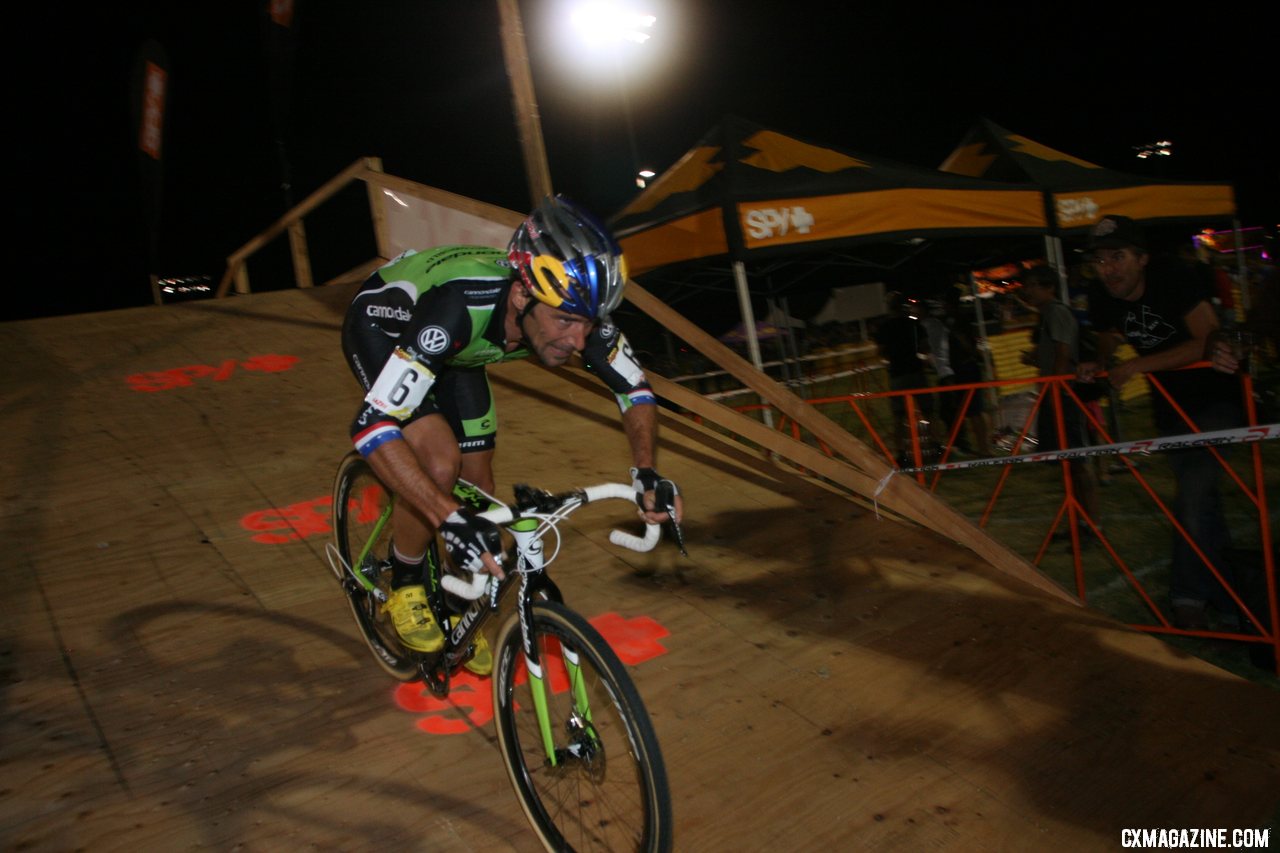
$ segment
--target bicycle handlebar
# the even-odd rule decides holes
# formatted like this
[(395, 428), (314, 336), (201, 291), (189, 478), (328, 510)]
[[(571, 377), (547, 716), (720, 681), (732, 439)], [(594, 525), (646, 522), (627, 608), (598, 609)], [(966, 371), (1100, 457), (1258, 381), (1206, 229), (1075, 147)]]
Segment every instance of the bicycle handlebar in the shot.
[[(636, 504), (636, 494), (633, 486), (616, 483), (605, 483), (562, 495), (555, 499), (557, 509), (563, 508), (576, 499), (579, 505), (609, 499), (621, 499)], [(445, 575), (440, 581), (445, 590), (459, 597), (469, 600), (479, 599), (484, 593), (491, 576), (481, 572), (473, 572), (470, 582), (454, 575)], [(646, 524), (646, 531), (643, 537), (617, 530), (611, 531), (609, 538), (613, 544), (640, 552), (650, 551), (656, 546), (661, 534), (661, 524)], [(506, 506), (482, 512), (479, 516), (497, 525), (508, 524), (521, 516), (515, 508)]]

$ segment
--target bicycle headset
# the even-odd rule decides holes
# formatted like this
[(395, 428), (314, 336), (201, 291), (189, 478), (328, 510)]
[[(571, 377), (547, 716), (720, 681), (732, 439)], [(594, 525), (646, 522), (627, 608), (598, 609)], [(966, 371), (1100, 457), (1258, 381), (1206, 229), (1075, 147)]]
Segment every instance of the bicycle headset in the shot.
[(621, 249), (606, 229), (589, 214), (562, 196), (546, 197), (517, 229), (508, 246), (508, 259), (533, 298), (517, 318), (521, 322), (539, 301), (556, 309), (595, 320), (605, 320), (621, 302), (627, 277), (626, 264)]

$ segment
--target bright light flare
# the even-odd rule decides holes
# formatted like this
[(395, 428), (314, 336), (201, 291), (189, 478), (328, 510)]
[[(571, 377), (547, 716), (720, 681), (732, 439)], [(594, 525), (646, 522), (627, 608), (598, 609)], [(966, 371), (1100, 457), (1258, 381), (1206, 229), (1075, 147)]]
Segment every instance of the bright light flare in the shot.
[(650, 38), (649, 30), (657, 20), (654, 15), (638, 11), (622, 3), (603, 0), (585, 2), (576, 7), (570, 15), (571, 25), (588, 45), (601, 46), (626, 41), (642, 44)]
[(1166, 140), (1161, 140), (1156, 142), (1140, 146), (1134, 146), (1137, 158), (1142, 159), (1148, 159), (1152, 157), (1163, 156), (1172, 156), (1173, 152), (1173, 145), (1172, 141)]

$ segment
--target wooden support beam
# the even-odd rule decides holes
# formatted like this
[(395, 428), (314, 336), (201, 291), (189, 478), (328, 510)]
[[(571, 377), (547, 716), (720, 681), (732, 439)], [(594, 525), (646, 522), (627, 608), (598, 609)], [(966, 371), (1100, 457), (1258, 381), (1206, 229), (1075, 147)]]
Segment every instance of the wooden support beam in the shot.
[[(851, 434), (743, 360), (738, 355), (632, 281), (628, 283), (626, 292), (628, 300), (731, 374), (853, 464), (850, 471), (833, 480), (971, 549), (994, 567), (1058, 598), (1079, 605), (1078, 601), (1039, 572), (1032, 564), (989, 536), (968, 519), (907, 476), (890, 476), (895, 471), (876, 453)], [(670, 382), (661, 385), (675, 403), (697, 405), (700, 414), (728, 428), (746, 427), (741, 421), (709, 407), (725, 408), (709, 401), (695, 404), (693, 392), (673, 393)], [(750, 438), (817, 472), (812, 454), (803, 454), (804, 462), (790, 454), (797, 453), (791, 444), (805, 445), (760, 426), (776, 438), (765, 444), (762, 433), (752, 429)], [(886, 483), (878, 497), (876, 493), (882, 482)]]
[(288, 229), (291, 255), (296, 286), (303, 288), (308, 288), (313, 286), (312, 276), (304, 222), (299, 220), (290, 225)]
[(498, 0), (501, 34), (507, 74), (510, 80), (517, 123), (533, 206), (537, 206), (543, 197), (552, 195), (552, 183), (540, 123), (519, 9), (516, 0)]
[(369, 171), (365, 177), (367, 201), (378, 254), (380, 258), (389, 258), (391, 250), (389, 238), (387, 232), (387, 219), (384, 195), (380, 187), (370, 179), (375, 174), (382, 174), (381, 158), (367, 158), (371, 162)]

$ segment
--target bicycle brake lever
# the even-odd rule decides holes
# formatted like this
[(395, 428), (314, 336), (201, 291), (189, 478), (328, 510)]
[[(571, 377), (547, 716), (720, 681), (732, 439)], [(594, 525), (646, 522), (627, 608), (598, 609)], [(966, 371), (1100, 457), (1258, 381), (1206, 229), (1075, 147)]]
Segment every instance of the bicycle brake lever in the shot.
[(666, 523), (672, 536), (676, 543), (682, 556), (688, 557), (688, 553), (685, 547), (683, 533), (679, 524), (673, 519)]
[(688, 556), (681, 527), (676, 520), (676, 490), (674, 484), (668, 480), (660, 480), (655, 487), (654, 503), (657, 512), (667, 512), (669, 520), (663, 523), (674, 540), (683, 556)]

